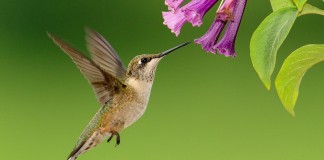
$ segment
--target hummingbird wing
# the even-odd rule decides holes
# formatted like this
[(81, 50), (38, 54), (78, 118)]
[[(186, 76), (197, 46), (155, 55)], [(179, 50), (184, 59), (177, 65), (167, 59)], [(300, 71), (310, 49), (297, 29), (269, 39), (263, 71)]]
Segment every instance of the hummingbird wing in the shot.
[(86, 33), (87, 33), (86, 37), (87, 45), (88, 49), (91, 54), (92, 59), (94, 63), (98, 65), (100, 69), (104, 71), (105, 73), (109, 74), (118, 79), (124, 82), (126, 74), (126, 69), (122, 63), (116, 52), (106, 39), (97, 32), (88, 28), (86, 28)]
[(114, 93), (119, 92), (119, 90), (124, 84), (110, 74), (107, 73), (100, 69), (98, 65), (91, 60), (86, 57), (77, 50), (65, 42), (53, 35), (49, 34), (48, 34), (50, 38), (52, 38), (55, 43), (71, 58), (80, 70), (81, 72), (91, 85), (96, 95), (97, 99), (102, 105), (106, 103), (111, 98)]

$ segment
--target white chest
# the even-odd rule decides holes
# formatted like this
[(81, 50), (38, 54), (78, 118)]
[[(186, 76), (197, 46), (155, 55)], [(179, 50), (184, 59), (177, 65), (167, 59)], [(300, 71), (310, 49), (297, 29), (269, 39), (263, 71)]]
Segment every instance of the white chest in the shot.
[(126, 83), (131, 87), (133, 88), (136, 93), (138, 97), (138, 100), (143, 102), (144, 104), (148, 102), (152, 86), (152, 82), (142, 81), (137, 80), (133, 78), (129, 78), (131, 79), (128, 79)]
[(133, 88), (136, 94), (135, 93), (136, 96), (135, 101), (131, 102), (127, 108), (127, 111), (124, 116), (125, 116), (125, 122), (124, 126), (125, 128), (127, 127), (139, 119), (144, 113), (147, 107), (147, 106), (149, 99), (152, 86), (152, 83), (149, 83), (145, 81), (139, 81), (134, 79), (130, 79), (125, 83), (131, 87)]

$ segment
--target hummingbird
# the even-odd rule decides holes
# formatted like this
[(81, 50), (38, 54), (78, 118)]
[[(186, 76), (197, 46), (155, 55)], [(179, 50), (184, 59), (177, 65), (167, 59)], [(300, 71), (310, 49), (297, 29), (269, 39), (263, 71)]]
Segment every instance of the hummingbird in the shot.
[(98, 101), (102, 107), (97, 112), (88, 124), (80, 136), (74, 148), (68, 157), (68, 160), (74, 160), (80, 155), (93, 148), (107, 138), (107, 142), (110, 142), (113, 137), (116, 136), (116, 146), (120, 145), (120, 137), (119, 133), (139, 119), (144, 113), (147, 107), (154, 79), (157, 66), (162, 58), (174, 51), (190, 43), (190, 42), (184, 43), (160, 53), (156, 54), (147, 54), (139, 55), (133, 58), (128, 65), (127, 70), (124, 66), (117, 53), (106, 39), (97, 32), (90, 29), (86, 29), (86, 38), (87, 48), (91, 55), (91, 58), (88, 58), (79, 51), (67, 43), (52, 34), (48, 33), (49, 37), (69, 56), (92, 87)]

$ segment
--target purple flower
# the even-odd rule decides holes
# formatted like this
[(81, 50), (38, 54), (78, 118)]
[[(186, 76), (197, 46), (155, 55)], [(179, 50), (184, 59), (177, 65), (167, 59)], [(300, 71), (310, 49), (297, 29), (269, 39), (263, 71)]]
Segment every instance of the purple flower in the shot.
[[(196, 43), (201, 45), (203, 49), (207, 52), (224, 54), (226, 57), (231, 56), (235, 57), (236, 56), (234, 48), (236, 36), (238, 31), (247, 0), (223, 0), (219, 8), (216, 13), (216, 17), (213, 23), (207, 32), (201, 37), (195, 40)], [(204, 16), (215, 4), (219, 0), (193, 0), (187, 4), (179, 8), (183, 1), (184, 0), (166, 0), (164, 3), (168, 5), (170, 12), (163, 12), (164, 23), (163, 24), (167, 25), (170, 30), (178, 36), (180, 33), (180, 31), (185, 22), (190, 22), (194, 26), (198, 26), (202, 25), (202, 20)], [(221, 40), (218, 43), (218, 40), (227, 22), (229, 23)]]
[(165, 5), (169, 6), (168, 7), (168, 10), (175, 12), (178, 8), (183, 2), (185, 0), (165, 0)]
[(168, 28), (171, 29), (171, 32), (176, 34), (174, 35), (178, 36), (180, 33), (180, 31), (182, 27), (186, 21), (185, 14), (182, 12), (176, 11), (175, 13), (171, 12), (162, 12), (162, 13), (164, 20), (163, 24), (167, 25)]
[(166, 12), (162, 12), (162, 15), (164, 20), (163, 24), (167, 25), (168, 28), (174, 33), (178, 36), (182, 27), (185, 22), (190, 22), (194, 26), (200, 26), (202, 23), (202, 19), (205, 14), (218, 0), (193, 0), (180, 8), (177, 7), (179, 7), (178, 3), (181, 4), (181, 3), (174, 1), (170, 0), (166, 0), (165, 3), (170, 7), (168, 8), (172, 11)]
[(218, 39), (225, 25), (225, 22), (221, 20), (216, 19), (213, 23), (212, 25), (206, 33), (206, 34), (201, 37), (200, 38), (195, 40), (195, 43), (200, 44), (205, 51), (214, 53), (214, 54), (216, 53), (216, 49), (213, 47), (215, 46)]
[(221, 4), (220, 7), (217, 12), (217, 18), (222, 20), (225, 21), (229, 20), (233, 20), (233, 18), (232, 14), (234, 9), (235, 3), (235, 2), (233, 4), (233, 1), (235, 1), (237, 0), (227, 0)]
[(202, 20), (204, 16), (218, 0), (194, 0), (192, 1), (182, 8), (182, 12), (184, 12), (186, 16), (187, 21), (191, 23), (194, 26), (199, 26), (202, 24)]
[(231, 56), (235, 57), (236, 56), (234, 46), (235, 48), (235, 41), (238, 30), (246, 4), (246, 0), (238, 0), (236, 3), (233, 14), (234, 20), (229, 22), (229, 23), (225, 32), (221, 40), (213, 47), (216, 48), (218, 52), (225, 55), (226, 57)]

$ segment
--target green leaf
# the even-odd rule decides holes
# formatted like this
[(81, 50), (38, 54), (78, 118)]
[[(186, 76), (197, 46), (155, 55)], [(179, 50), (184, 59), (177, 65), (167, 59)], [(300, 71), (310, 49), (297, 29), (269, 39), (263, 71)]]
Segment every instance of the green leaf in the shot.
[(298, 11), (301, 11), (302, 10), (304, 6), (307, 1), (308, 0), (293, 0), (293, 2), (294, 2), (298, 9)]
[(250, 54), (253, 66), (258, 74), (260, 78), (268, 90), (270, 89), (271, 81), (271, 76), (275, 66), (277, 52), (279, 48), (287, 36), (290, 30), (293, 25), (298, 13), (297, 8), (284, 8), (269, 14), (271, 15), (267, 16), (255, 31), (252, 36), (250, 44)]
[(293, 1), (291, 0), (270, 0), (272, 8), (273, 8), (273, 11), (276, 11), (283, 8), (295, 7), (295, 5)]
[(311, 44), (302, 47), (296, 50), (290, 54), (284, 62), (276, 79), (275, 85), (280, 99), (287, 111), (293, 115), (294, 115), (294, 108), (298, 95), (300, 83), (306, 71), (314, 65), (324, 60), (324, 44)]
[(299, 16), (307, 14), (316, 14), (323, 15), (324, 17), (324, 10), (322, 10), (316, 7), (309, 4), (305, 4), (302, 11), (299, 13)]

